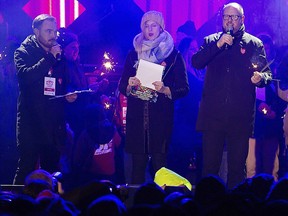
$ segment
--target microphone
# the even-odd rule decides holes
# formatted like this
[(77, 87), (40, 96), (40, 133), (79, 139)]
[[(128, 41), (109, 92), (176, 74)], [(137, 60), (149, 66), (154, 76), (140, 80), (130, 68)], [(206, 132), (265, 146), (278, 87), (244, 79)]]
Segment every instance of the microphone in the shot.
[[(228, 34), (232, 36), (233, 36), (233, 27), (229, 26), (227, 30), (226, 34)], [(230, 45), (226, 43), (225, 45), (225, 49), (229, 49), (231, 46)]]
[[(55, 57), (57, 61), (61, 61), (61, 53), (57, 53)], [(56, 41), (53, 46), (55, 46), (59, 45), (60, 46)]]

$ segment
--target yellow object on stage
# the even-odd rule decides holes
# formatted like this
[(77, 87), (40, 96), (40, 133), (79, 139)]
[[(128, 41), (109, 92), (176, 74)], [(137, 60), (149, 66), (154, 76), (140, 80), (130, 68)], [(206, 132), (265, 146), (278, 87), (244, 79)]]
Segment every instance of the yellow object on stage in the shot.
[(161, 187), (170, 186), (177, 186), (175, 187), (182, 186), (186, 186), (190, 191), (192, 190), (192, 186), (190, 182), (185, 178), (174, 172), (164, 167), (162, 167), (157, 171), (155, 175), (154, 182)]

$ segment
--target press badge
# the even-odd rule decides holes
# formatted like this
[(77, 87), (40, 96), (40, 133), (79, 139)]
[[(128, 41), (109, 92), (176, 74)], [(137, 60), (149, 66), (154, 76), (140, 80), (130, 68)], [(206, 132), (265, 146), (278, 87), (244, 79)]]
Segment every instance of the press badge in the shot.
[(56, 79), (52, 77), (45, 77), (44, 80), (44, 95), (55, 96), (55, 92), (56, 88), (55, 90)]

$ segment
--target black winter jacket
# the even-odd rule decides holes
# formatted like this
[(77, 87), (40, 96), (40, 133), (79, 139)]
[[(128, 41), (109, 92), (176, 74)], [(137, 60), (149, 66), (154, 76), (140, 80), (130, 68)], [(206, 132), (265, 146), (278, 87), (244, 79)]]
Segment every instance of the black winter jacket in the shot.
[[(209, 130), (228, 130), (230, 129), (237, 130), (251, 134), (253, 130), (255, 111), (255, 85), (250, 81), (254, 71), (261, 71), (267, 63), (263, 43), (257, 38), (245, 32), (242, 27), (234, 36), (233, 45), (227, 49), (224, 45), (220, 50), (217, 46), (217, 42), (223, 33), (217, 33), (207, 36), (203, 44), (198, 52), (192, 56), (192, 64), (195, 68), (200, 69), (207, 67), (197, 124), (198, 131)], [(271, 73), (269, 67), (262, 72), (263, 76), (263, 80), (259, 83), (259, 87), (263, 87), (268, 84), (271, 79)]]
[[(44, 78), (49, 76), (49, 71), (52, 72), (52, 76), (57, 76), (53, 72), (53, 66), (56, 65), (57, 61), (51, 53), (47, 53), (38, 43), (34, 35), (29, 35), (22, 43), (18, 49), (17, 48), (14, 54), (14, 59), (17, 71), (17, 75), (19, 86), (19, 92), (17, 108), (17, 124), (18, 144), (24, 142), (25, 144), (39, 142), (37, 143), (54, 142), (53, 133), (55, 136), (55, 130), (65, 131), (65, 124), (63, 112), (64, 110), (64, 99), (50, 100), (51, 96), (44, 95)], [(56, 94), (62, 94), (66, 91), (62, 83), (61, 76), (56, 79)]]

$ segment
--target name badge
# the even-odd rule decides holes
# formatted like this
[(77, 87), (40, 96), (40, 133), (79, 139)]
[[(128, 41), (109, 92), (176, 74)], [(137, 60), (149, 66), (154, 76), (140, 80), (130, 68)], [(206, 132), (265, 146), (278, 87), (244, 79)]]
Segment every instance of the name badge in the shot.
[(56, 86), (55, 88), (56, 84), (55, 86), (56, 82), (56, 79), (52, 77), (45, 77), (44, 80), (44, 95), (55, 96)]

